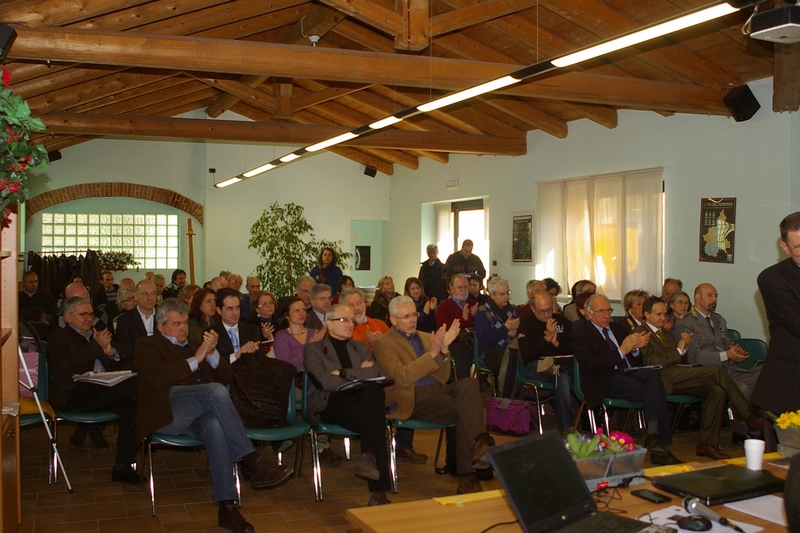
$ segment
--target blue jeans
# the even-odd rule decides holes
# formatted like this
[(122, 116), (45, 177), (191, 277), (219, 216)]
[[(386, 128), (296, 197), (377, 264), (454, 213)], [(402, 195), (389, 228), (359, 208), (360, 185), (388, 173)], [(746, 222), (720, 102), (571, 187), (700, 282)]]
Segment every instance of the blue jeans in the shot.
[(227, 388), (218, 382), (188, 386), (174, 386), (170, 388), (169, 396), (173, 419), (171, 423), (156, 431), (172, 435), (183, 434), (200, 441), (205, 444), (214, 495), (216, 501), (237, 499), (233, 473), (233, 463), (255, 450), (247, 437), (241, 420), (231, 400)]
[(540, 373), (536, 371), (538, 360), (533, 360), (526, 367), (526, 376), (530, 379), (556, 385), (553, 396), (559, 430), (563, 431), (572, 427), (572, 417), (570, 388), (573, 378), (574, 366), (571, 362), (568, 364), (561, 364), (560, 372), (558, 378), (557, 383), (554, 375), (550, 372)]

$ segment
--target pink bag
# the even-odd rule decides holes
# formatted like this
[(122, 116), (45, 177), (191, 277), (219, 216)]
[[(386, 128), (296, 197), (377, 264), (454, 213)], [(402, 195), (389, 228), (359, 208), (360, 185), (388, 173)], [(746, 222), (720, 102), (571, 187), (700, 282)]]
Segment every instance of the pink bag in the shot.
[(531, 425), (531, 417), (536, 415), (536, 407), (524, 401), (488, 396), (486, 399), (486, 426), (488, 431), (518, 436), (524, 436), (530, 431)]

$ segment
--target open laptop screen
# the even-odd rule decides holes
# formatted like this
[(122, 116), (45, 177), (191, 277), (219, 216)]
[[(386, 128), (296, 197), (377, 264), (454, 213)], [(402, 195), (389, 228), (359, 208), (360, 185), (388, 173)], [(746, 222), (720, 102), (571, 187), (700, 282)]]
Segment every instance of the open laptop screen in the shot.
[(491, 448), (488, 452), (490, 460), (525, 531), (551, 531), (594, 511), (596, 506), (577, 468), (556, 431), (550, 430), (541, 435), (534, 435)]

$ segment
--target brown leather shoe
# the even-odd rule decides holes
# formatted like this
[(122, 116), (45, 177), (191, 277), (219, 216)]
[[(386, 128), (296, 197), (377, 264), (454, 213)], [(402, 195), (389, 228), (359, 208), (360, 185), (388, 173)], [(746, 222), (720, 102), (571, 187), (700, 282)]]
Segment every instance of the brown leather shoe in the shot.
[(319, 453), (319, 458), (320, 462), (324, 465), (337, 467), (341, 465), (343, 461), (343, 457), (339, 455), (334, 452), (328, 447), (323, 449)]
[(218, 514), (218, 525), (235, 533), (254, 533), (255, 530), (252, 524), (248, 523), (241, 514), (235, 502), (221, 502)]
[(385, 491), (373, 491), (375, 492), (370, 492), (370, 494), (368, 502), (368, 506), (372, 506), (383, 505), (391, 503), (386, 496)]
[(485, 454), (490, 447), (496, 445), (494, 440), (487, 432), (478, 435), (474, 440), (472, 462), (472, 468), (477, 469), (486, 469), (491, 466)]
[(250, 480), (251, 486), (255, 489), (265, 488), (274, 486), (291, 476), (294, 471), (293, 468), (286, 465), (269, 465), (263, 458), (259, 458), (257, 468), (250, 472)]
[(69, 438), (69, 446), (72, 448), (82, 448), (84, 444), (87, 434), (86, 430), (82, 424), (78, 424), (75, 428), (73, 435)]
[(696, 455), (701, 457), (705, 456), (715, 460), (722, 460), (729, 459), (730, 456), (721, 452), (715, 445), (707, 444), (697, 444), (696, 449)]
[(658, 449), (654, 449), (650, 450), (650, 461), (653, 465), (660, 466), (667, 465), (680, 464), (683, 462), (670, 452), (670, 451), (663, 447)]
[(354, 474), (359, 477), (372, 480), (378, 480), (380, 477), (380, 473), (376, 466), (376, 459), (373, 454), (363, 453), (362, 454), (356, 468)]
[(457, 494), (466, 494), (470, 493), (481, 492), (484, 490), (480, 482), (477, 478), (475, 474), (466, 474), (460, 476), (459, 480), (459, 484), (457, 490)]
[(426, 463), (428, 459), (427, 455), (415, 452), (413, 449), (396, 449), (396, 458), (397, 462), (401, 462), (415, 464), (422, 464)]
[(90, 444), (93, 449), (104, 450), (109, 450), (111, 447), (104, 437), (102, 430), (99, 430), (88, 433)]

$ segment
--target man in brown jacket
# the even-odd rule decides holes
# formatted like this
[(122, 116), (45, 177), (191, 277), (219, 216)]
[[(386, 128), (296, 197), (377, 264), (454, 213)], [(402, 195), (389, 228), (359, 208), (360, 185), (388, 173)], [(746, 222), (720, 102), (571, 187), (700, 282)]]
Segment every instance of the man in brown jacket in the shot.
[(139, 380), (139, 408), (137, 420), (137, 436), (139, 440), (154, 432), (186, 435), (205, 443), (215, 500), (219, 503), (219, 525), (236, 533), (252, 533), (255, 529), (242, 516), (235, 501), (237, 497), (233, 474), (233, 462), (243, 460), (251, 473), (251, 485), (256, 489), (274, 486), (290, 476), (294, 470), (287, 466), (271, 466), (254, 450), (225, 385), (230, 382), (232, 374), (229, 362), (216, 351), (217, 333), (209, 330), (203, 334), (203, 342), (188, 341), (188, 309), (184, 303), (170, 298), (160, 304), (155, 313), (156, 333), (152, 336), (140, 338), (135, 347), (135, 363)]
[(375, 356), (382, 374), (396, 382), (386, 389), (386, 403), (396, 402), (398, 409), (388, 416), (399, 419), (418, 419), (439, 423), (456, 425), (457, 472), (460, 477), (458, 494), (481, 491), (481, 486), (475, 475), (475, 469), (489, 467), (483, 455), (494, 442), (486, 430), (482, 401), (477, 380), (466, 378), (447, 384), (450, 374), (449, 347), (458, 335), (460, 329), (458, 319), (447, 330), (443, 325), (433, 335), (416, 331), (417, 317), (416, 305), (409, 296), (397, 296), (389, 304), (390, 319), (393, 325), (389, 332), (375, 340), (373, 346)]

